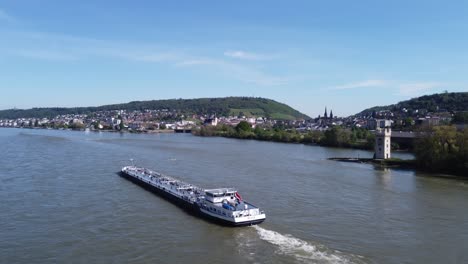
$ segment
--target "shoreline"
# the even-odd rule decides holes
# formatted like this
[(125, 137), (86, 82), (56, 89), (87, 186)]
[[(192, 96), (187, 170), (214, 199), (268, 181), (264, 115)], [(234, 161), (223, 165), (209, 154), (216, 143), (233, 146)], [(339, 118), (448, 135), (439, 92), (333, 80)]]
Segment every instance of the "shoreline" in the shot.
[[(453, 179), (468, 180), (468, 177), (464, 177), (463, 175), (455, 174), (445, 171), (439, 171), (425, 170), (417, 166), (416, 160), (403, 160), (399, 159), (379, 160), (368, 158), (344, 157), (331, 157), (326, 159), (341, 162), (363, 163), (370, 164), (384, 168), (392, 168), (419, 171), (429, 173), (433, 177), (449, 179)], [(29, 127), (0, 127), (0, 128), (25, 129), (52, 130), (61, 130), (81, 132), (91, 132), (98, 133), (102, 132), (113, 133), (146, 134), (176, 134), (176, 130), (159, 130), (137, 131), (95, 130), (55, 128)], [(218, 137), (241, 140), (252, 140), (264, 142), (268, 142), (288, 144), (301, 144), (307, 146), (314, 146), (330, 148), (353, 149), (372, 151), (370, 149), (346, 146), (328, 146), (315, 143), (293, 142), (289, 142), (269, 140), (264, 140), (252, 138), (244, 138), (220, 136), (221, 135), (211, 136), (202, 136), (191, 133), (184, 133), (200, 137)], [(403, 152), (412, 153), (411, 151), (405, 150), (394, 150), (397, 152)], [(441, 174), (436, 176), (435, 173)]]
[(160, 130), (161, 129), (155, 130), (136, 131), (122, 130), (123, 131), (117, 130), (104, 130), (88, 129), (90, 130), (82, 129), (61, 128), (57, 128), (45, 127), (47, 128), (39, 127), (0, 127), (0, 128), (11, 129), (20, 129), (41, 130), (53, 130), (68, 131), (89, 132), (93, 132), (100, 133), (98, 132), (115, 133), (119, 133), (140, 134), (150, 134), (171, 133), (176, 133), (175, 130), (168, 129)]
[(411, 160), (393, 159), (389, 159), (385, 160), (381, 159), (365, 158), (336, 157), (335, 157), (331, 157), (326, 159), (331, 161), (354, 163), (369, 164), (383, 168), (392, 168), (406, 170), (411, 170), (416, 172), (420, 172), (429, 173), (430, 177), (434, 177), (448, 179), (468, 180), (468, 177), (444, 171), (439, 171), (425, 170), (417, 166), (415, 159)]
[[(374, 150), (369, 148), (364, 145), (349, 145), (335, 146), (323, 144), (321, 144), (314, 142), (303, 142), (293, 141), (271, 140), (258, 138), (244, 137), (238, 137), (219, 135), (199, 135), (192, 133), (192, 135), (199, 137), (218, 137), (234, 139), (243, 140), (251, 140), (265, 142), (281, 143), (288, 144), (300, 144), (310, 146), (318, 146), (322, 147), (335, 148), (351, 149), (360, 150), (371, 151)], [(395, 150), (393, 151), (413, 153), (411, 151), (404, 149), (402, 150)]]

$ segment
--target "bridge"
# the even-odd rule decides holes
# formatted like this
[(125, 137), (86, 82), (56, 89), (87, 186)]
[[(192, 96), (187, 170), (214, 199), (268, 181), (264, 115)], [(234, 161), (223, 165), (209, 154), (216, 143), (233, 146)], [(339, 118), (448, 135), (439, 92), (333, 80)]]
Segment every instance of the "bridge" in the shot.
[(393, 131), (392, 129), (391, 136), (392, 140), (394, 137), (395, 139), (400, 138), (412, 139), (422, 137), (422, 136), (421, 132), (403, 131)]
[[(410, 149), (414, 148), (415, 140), (424, 136), (424, 132), (403, 131), (394, 131), (392, 130), (390, 135), (391, 139), (391, 142), (397, 143), (400, 147), (401, 148), (406, 149)], [(375, 131), (375, 135), (379, 135), (380, 131)]]
[(192, 128), (176, 128), (174, 129), (175, 133), (190, 133), (192, 132)]

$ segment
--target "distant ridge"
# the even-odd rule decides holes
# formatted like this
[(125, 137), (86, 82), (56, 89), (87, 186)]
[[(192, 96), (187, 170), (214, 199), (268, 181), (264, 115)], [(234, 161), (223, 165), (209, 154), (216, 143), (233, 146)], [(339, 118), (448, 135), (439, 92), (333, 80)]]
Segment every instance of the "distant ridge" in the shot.
[(464, 92), (450, 93), (445, 93), (427, 95), (423, 96), (404, 101), (399, 102), (395, 104), (384, 106), (377, 106), (366, 109), (355, 115), (364, 116), (370, 116), (374, 110), (375, 112), (385, 110), (396, 111), (405, 108), (409, 111), (425, 109), (429, 112), (446, 111), (451, 112), (464, 111), (468, 111), (468, 92)]
[(125, 110), (129, 111), (151, 109), (166, 109), (188, 115), (197, 114), (215, 114), (219, 116), (235, 116), (239, 115), (252, 116), (261, 116), (279, 120), (309, 119), (309, 117), (285, 104), (270, 99), (249, 97), (226, 97), (222, 98), (177, 99), (141, 101), (134, 101), (127, 103), (98, 106), (99, 107), (82, 107), (60, 108), (54, 107), (25, 109), (27, 110), (17, 109), (0, 110), (0, 119), (33, 118), (51, 118), (58, 115), (73, 114), (86, 114), (97, 111), (120, 110)]

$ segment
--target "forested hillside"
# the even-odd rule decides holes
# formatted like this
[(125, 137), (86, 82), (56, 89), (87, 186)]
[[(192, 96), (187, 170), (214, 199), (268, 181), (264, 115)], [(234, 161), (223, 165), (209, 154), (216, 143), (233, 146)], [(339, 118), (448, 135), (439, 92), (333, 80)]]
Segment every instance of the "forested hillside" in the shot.
[(400, 102), (399, 103), (386, 106), (377, 106), (363, 110), (357, 115), (369, 115), (376, 111), (389, 110), (393, 112), (396, 112), (404, 108), (406, 108), (410, 113), (414, 110), (421, 110), (423, 109), (429, 112), (446, 111), (450, 112), (455, 111), (468, 111), (468, 92), (461, 92), (457, 93), (443, 93), (439, 94), (427, 95), (423, 96)]
[(8, 118), (8, 119), (32, 117), (40, 118), (47, 117), (54, 117), (58, 115), (69, 114), (85, 114), (98, 111), (115, 110), (125, 110), (129, 111), (151, 109), (166, 109), (170, 111), (176, 111), (185, 114), (215, 114), (219, 116), (239, 115), (252, 116), (262, 116), (275, 119), (291, 120), (294, 119), (305, 119), (309, 117), (292, 108), (287, 105), (270, 99), (247, 97), (227, 97), (225, 98), (178, 99), (142, 101), (136, 101), (120, 104), (107, 105), (95, 107), (51, 108), (34, 108), (25, 110), (15, 109), (4, 110), (0, 111), (0, 118)]

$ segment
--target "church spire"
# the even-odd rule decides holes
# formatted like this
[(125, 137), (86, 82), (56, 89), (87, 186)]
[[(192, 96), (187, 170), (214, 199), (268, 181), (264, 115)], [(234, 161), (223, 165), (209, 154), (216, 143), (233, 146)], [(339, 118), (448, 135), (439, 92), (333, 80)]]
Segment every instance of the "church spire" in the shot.
[(330, 113), (330, 119), (333, 119), (334, 118), (333, 113), (331, 108)]
[(325, 107), (324, 117), (326, 120), (328, 116), (327, 111), (327, 107)]

